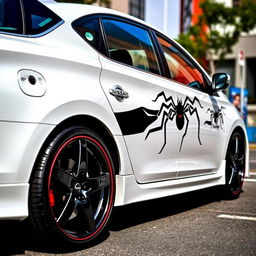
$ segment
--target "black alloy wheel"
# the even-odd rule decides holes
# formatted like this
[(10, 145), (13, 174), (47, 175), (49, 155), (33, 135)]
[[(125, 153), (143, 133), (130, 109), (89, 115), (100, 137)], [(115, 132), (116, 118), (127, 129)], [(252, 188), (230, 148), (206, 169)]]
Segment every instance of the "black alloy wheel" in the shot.
[(30, 198), (30, 214), (32, 222), (38, 231), (46, 235), (53, 234), (59, 239), (77, 244), (83, 244), (88, 242), (95, 238), (105, 230), (111, 214), (114, 203), (115, 189), (115, 178), (113, 166), (109, 152), (101, 139), (93, 132), (88, 129), (79, 127), (72, 127), (59, 134), (45, 149), (38, 163), (31, 183)]
[(240, 194), (242, 190), (243, 183), (245, 174), (245, 163), (246, 157), (245, 150), (245, 141), (241, 134), (237, 132), (235, 132), (231, 137), (228, 148), (226, 156), (226, 182), (225, 191), (227, 196), (232, 199), (237, 198)]

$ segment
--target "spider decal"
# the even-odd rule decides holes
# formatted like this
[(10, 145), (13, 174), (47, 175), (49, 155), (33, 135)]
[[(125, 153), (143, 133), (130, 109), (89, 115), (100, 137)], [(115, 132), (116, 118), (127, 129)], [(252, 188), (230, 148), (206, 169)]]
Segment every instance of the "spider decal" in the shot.
[(209, 121), (205, 121), (204, 125), (205, 124), (206, 124), (212, 127), (213, 128), (219, 129), (220, 127), (222, 130), (222, 124), (224, 124), (224, 120), (223, 117), (224, 113), (221, 111), (226, 108), (222, 106), (220, 107), (222, 108), (217, 108), (217, 110), (215, 110), (208, 108), (207, 112), (206, 113), (210, 112), (210, 119)]
[(162, 118), (161, 125), (157, 127), (150, 129), (147, 134), (145, 138), (145, 141), (151, 133), (164, 129), (164, 143), (159, 153), (160, 154), (164, 148), (166, 144), (166, 127), (167, 123), (170, 119), (172, 122), (175, 117), (176, 125), (178, 129), (178, 130), (182, 130), (185, 124), (185, 130), (183, 134), (179, 149), (179, 153), (181, 150), (184, 138), (186, 136), (188, 127), (189, 125), (189, 116), (196, 115), (198, 123), (198, 140), (200, 145), (202, 145), (200, 138), (200, 121), (197, 109), (194, 105), (196, 101), (200, 107), (203, 108), (200, 102), (197, 97), (194, 97), (192, 101), (187, 95), (186, 97), (183, 103), (182, 104), (182, 99), (177, 98), (177, 104), (175, 104), (172, 96), (171, 96), (167, 98), (164, 92), (162, 90), (162, 92), (158, 94), (156, 98), (156, 99), (152, 101), (155, 102), (159, 99), (159, 97), (163, 96), (164, 100), (162, 104), (160, 109), (157, 114), (158, 118), (162, 113)]

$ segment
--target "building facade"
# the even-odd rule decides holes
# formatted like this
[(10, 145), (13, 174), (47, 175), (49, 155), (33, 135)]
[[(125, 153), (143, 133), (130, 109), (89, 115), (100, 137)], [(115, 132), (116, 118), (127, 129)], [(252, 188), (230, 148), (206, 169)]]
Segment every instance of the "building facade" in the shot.
[(180, 6), (180, 0), (111, 0), (111, 4), (110, 8), (126, 13), (146, 21), (158, 29), (162, 30), (166, 34), (174, 38), (177, 38), (179, 33), (180, 13), (179, 14)]
[(115, 10), (123, 12), (144, 20), (145, 18), (145, 0), (121, 0), (123, 1), (117, 0), (111, 0), (110, 7), (111, 8)]
[[(248, 113), (247, 122), (248, 132), (249, 138), (251, 142), (256, 142), (256, 74), (255, 70), (256, 66), (256, 28), (248, 34), (243, 34), (240, 38), (238, 43), (233, 47), (232, 53), (226, 56), (224, 61), (216, 67), (216, 72), (224, 72), (228, 73), (231, 77), (231, 85), (238, 88), (242, 87), (248, 90), (248, 102), (247, 109)], [(200, 6), (200, 0), (181, 0), (180, 19), (180, 32), (186, 32), (189, 26), (194, 24), (197, 18), (201, 13)], [(240, 4), (241, 0), (214, 0), (217, 2), (223, 2), (226, 6), (234, 8)], [(243, 56), (243, 66), (241, 67), (240, 63), (241, 53)], [(245, 72), (241, 71), (244, 67)]]

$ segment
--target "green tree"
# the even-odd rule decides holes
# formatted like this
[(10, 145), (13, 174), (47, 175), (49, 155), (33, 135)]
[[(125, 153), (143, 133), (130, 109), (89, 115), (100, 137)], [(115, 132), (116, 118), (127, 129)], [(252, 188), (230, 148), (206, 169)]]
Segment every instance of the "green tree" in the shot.
[(183, 46), (211, 73), (215, 72), (213, 57), (216, 56), (221, 63), (227, 54), (232, 52), (232, 47), (237, 43), (242, 32), (248, 33), (251, 30), (256, 26), (256, 0), (242, 0), (238, 6), (233, 8), (227, 7), (222, 3), (217, 2), (213, 0), (206, 0), (201, 2), (200, 6), (202, 9), (202, 15), (198, 17), (198, 22), (194, 25), (190, 27), (187, 33), (180, 34), (177, 40)]

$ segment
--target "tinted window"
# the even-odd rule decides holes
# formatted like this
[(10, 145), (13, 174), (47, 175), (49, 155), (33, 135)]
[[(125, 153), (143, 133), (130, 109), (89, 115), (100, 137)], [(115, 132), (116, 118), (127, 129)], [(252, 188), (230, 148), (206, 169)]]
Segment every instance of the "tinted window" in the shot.
[(82, 38), (88, 42), (88, 43), (99, 51), (105, 54), (103, 41), (102, 38), (100, 31), (100, 27), (98, 19), (89, 19), (91, 20), (81, 21), (75, 22), (74, 25), (75, 30), (79, 33)]
[(54, 13), (41, 3), (37, 1), (33, 1), (31, 4), (31, 0), (23, 0), (26, 13), (25, 12), (26, 24), (26, 34), (35, 35), (46, 31), (54, 26), (59, 22), (62, 20)]
[(21, 34), (23, 33), (22, 24), (22, 20), (21, 9), (20, 4), (18, 0), (0, 0), (0, 31), (6, 32), (10, 33)]
[(172, 79), (183, 84), (199, 89), (202, 89), (204, 86), (204, 79), (202, 74), (191, 60), (176, 47), (171, 43), (170, 42), (165, 40), (158, 36), (158, 40), (164, 53), (165, 58), (170, 72), (171, 78)]
[(136, 26), (120, 21), (107, 19), (103, 19), (102, 22), (105, 32), (107, 40), (109, 55), (112, 59), (137, 68), (159, 74), (159, 70), (157, 60), (150, 37), (148, 31)]

